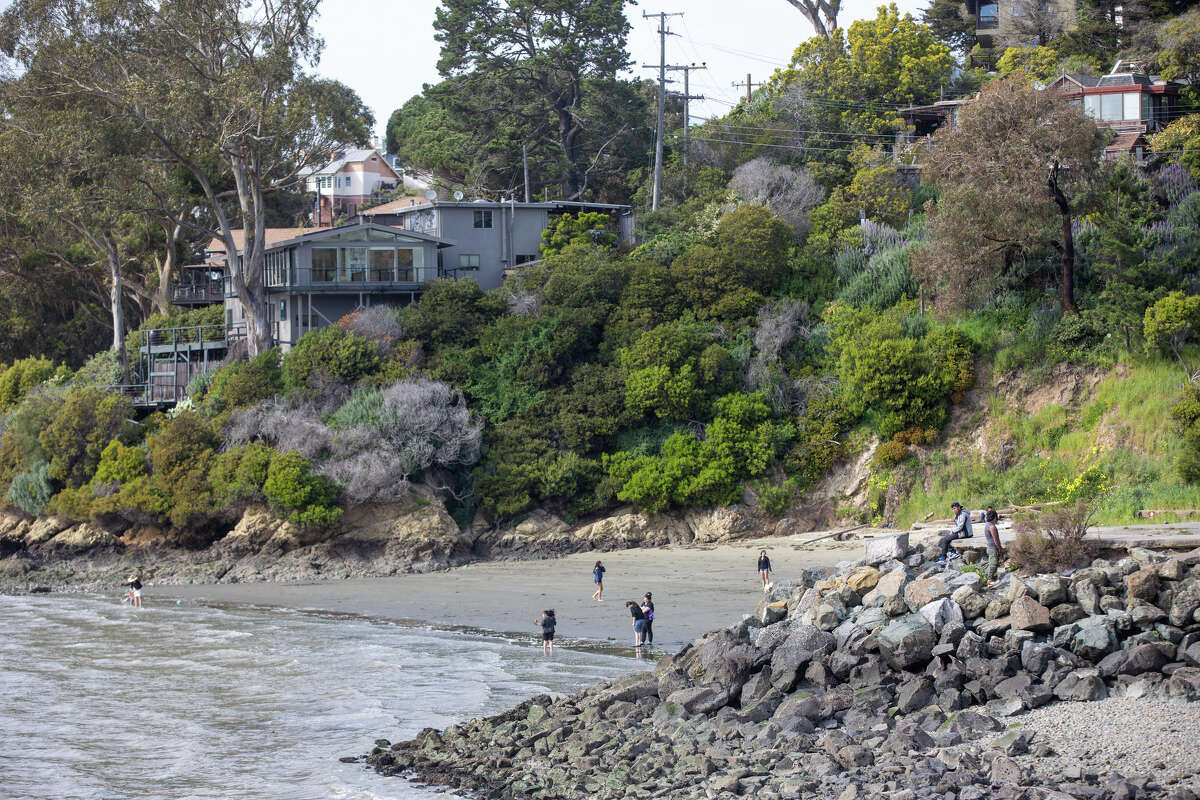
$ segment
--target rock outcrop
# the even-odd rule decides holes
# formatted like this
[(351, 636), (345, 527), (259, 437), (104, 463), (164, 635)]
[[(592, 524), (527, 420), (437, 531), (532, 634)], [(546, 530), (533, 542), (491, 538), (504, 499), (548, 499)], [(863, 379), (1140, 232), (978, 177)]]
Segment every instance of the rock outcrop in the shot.
[(1034, 731), (1003, 720), (1049, 704), (1154, 695), (1164, 701), (1200, 701), (1200, 566), (1153, 555), (1146, 564), (1100, 561), (1070, 576), (1006, 577), (985, 587), (978, 575), (931, 565), (931, 553), (908, 548), (880, 561), (877, 552), (836, 574), (810, 569), (793, 584), (778, 583), (753, 613), (731, 627), (708, 633), (657, 664), (653, 672), (638, 673), (567, 697), (538, 696), (503, 714), (421, 734), (408, 743), (381, 741), (363, 760), (380, 772), (448, 786), (486, 798), (836, 798), (840, 800), (1029, 798), (1166, 798), (1192, 800), (1200, 795), (1196, 775), (1123, 775), (1118, 764), (1105, 764), (1105, 774), (1056, 767), (1053, 748)]

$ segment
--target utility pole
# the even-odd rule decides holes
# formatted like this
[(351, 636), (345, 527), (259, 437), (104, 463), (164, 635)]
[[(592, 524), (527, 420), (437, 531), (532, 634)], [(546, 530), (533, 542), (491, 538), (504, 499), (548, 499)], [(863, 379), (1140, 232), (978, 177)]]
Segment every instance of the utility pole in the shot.
[(692, 70), (706, 69), (706, 61), (698, 65), (694, 64), (688, 65), (677, 65), (667, 66), (666, 69), (672, 71), (682, 71), (684, 75), (684, 91), (682, 95), (675, 95), (683, 100), (684, 104), (683, 125), (683, 138), (684, 142), (683, 151), (683, 164), (687, 168), (689, 155), (690, 100), (702, 100), (706, 98), (702, 95), (691, 95), (689, 78)]
[(659, 18), (660, 60), (658, 65), (643, 65), (643, 68), (657, 68), (659, 72), (659, 82), (657, 100), (656, 137), (653, 192), (652, 197), (652, 210), (657, 211), (660, 206), (663, 156), (664, 124), (664, 114), (666, 94), (666, 69), (667, 69), (665, 44), (667, 35), (673, 35), (666, 29), (666, 18), (673, 16), (682, 16), (683, 12), (661, 12), (650, 14), (643, 12), (643, 19), (654, 17)]
[(735, 88), (746, 87), (746, 99), (747, 103), (750, 103), (752, 98), (752, 90), (765, 85), (762, 83), (753, 83), (751, 80), (751, 74), (748, 73), (745, 82), (732, 82), (732, 86)]

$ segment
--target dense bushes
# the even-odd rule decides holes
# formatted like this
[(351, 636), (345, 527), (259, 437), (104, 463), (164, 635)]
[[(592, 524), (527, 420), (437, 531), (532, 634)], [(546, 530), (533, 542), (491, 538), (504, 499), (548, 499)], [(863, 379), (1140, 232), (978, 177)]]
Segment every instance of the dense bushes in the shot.
[(287, 520), (297, 525), (318, 527), (332, 525), (342, 515), (342, 509), (334, 505), (338, 494), (337, 487), (322, 476), (315, 474), (309, 461), (293, 451), (274, 456), (271, 460), (262, 489), (263, 495), (274, 508), (285, 513)]
[(133, 421), (133, 406), (128, 398), (96, 388), (84, 388), (67, 393), (52, 422), (39, 434), (38, 441), (45, 452), (50, 455), (49, 472), (51, 477), (72, 487), (77, 487), (87, 482), (94, 472), (103, 451), (114, 438), (133, 435), (136, 427)]
[(332, 377), (346, 383), (352, 383), (380, 368), (380, 351), (378, 343), (338, 326), (330, 326), (307, 334), (301, 338), (283, 360), (281, 371), (284, 387), (293, 391), (310, 389), (310, 381), (319, 376)]
[(57, 366), (47, 358), (30, 357), (16, 361), (9, 367), (0, 369), (0, 414), (9, 411), (34, 387), (52, 378), (65, 379), (71, 372), (63, 366)]

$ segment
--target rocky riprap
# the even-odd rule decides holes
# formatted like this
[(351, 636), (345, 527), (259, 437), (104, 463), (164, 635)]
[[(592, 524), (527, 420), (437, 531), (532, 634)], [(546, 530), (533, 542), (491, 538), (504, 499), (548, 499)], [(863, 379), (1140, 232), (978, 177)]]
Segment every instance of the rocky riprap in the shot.
[[(1200, 744), (1200, 681), (1200, 569), (1193, 558), (1168, 558), (1143, 550), (1064, 575), (1006, 576), (985, 589), (978, 574), (931, 564), (932, 551), (909, 548), (906, 534), (868, 542), (866, 558), (839, 571), (808, 570), (796, 584), (776, 584), (752, 616), (729, 628), (711, 632), (646, 671), (562, 698), (536, 697), (499, 716), (478, 719), (394, 744), (382, 739), (364, 760), (376, 770), (489, 798), (829, 798), (942, 798), (946, 799), (1200, 798), (1200, 786), (1191, 765)], [(1135, 775), (1120, 758), (1103, 716), (1055, 725), (1045, 722), (1055, 703), (1111, 698), (1139, 698), (1179, 724), (1169, 729), (1194, 746), (1175, 744), (1147, 774)], [(1065, 738), (1072, 745), (1085, 740), (1090, 760), (1054, 750)], [(1021, 723), (1041, 714), (1042, 726)]]

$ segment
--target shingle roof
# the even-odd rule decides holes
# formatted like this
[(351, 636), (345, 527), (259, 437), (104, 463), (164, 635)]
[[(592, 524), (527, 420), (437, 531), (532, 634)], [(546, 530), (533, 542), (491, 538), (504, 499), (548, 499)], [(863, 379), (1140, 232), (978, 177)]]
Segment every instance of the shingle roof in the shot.
[(413, 207), (432, 204), (432, 202), (424, 197), (413, 196), (411, 197), (403, 197), (393, 201), (361, 211), (364, 216), (371, 216), (379, 214), (387, 214), (398, 213)]
[(1143, 138), (1143, 134), (1139, 132), (1130, 132), (1118, 134), (1111, 143), (1106, 146), (1106, 151), (1131, 151)]
[(1149, 77), (1143, 74), (1135, 73), (1117, 73), (1103, 76), (1097, 85), (1101, 86), (1152, 85)]
[[(269, 249), (278, 243), (310, 233), (315, 232), (318, 228), (266, 228), (264, 232), (266, 245)], [(224, 253), (226, 249), (224, 240), (220, 237), (214, 237), (210, 242), (207, 248), (209, 252), (217, 252)], [(235, 242), (241, 243), (241, 249), (245, 250), (245, 232), (241, 229), (236, 229), (232, 231)]]

